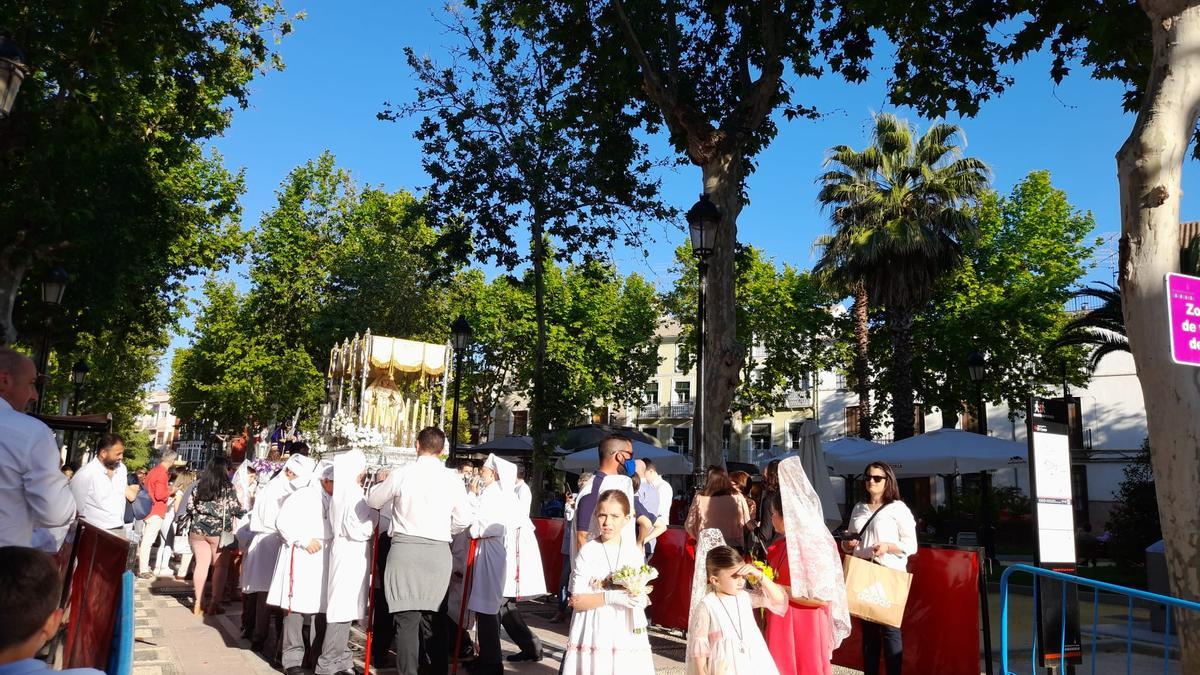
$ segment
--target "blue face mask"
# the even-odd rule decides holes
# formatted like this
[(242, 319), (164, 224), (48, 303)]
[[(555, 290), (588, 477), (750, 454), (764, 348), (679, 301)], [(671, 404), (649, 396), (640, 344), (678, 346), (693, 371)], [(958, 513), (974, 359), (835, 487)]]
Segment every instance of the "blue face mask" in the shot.
[(635, 460), (631, 459), (624, 462), (624, 467), (627, 475), (633, 476), (636, 472), (636, 464)]

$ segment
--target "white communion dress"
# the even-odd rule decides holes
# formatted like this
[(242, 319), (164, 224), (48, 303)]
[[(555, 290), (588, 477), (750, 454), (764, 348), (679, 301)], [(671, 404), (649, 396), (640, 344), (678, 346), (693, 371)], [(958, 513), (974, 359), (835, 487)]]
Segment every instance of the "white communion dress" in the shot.
[(710, 591), (693, 609), (689, 621), (686, 671), (688, 675), (698, 675), (697, 658), (707, 659), (707, 675), (778, 675), (778, 669), (755, 620), (753, 609), (764, 606), (777, 614), (786, 608), (786, 602), (781, 606), (773, 606), (763, 594), (742, 591), (732, 597)]
[[(653, 659), (647, 632), (636, 633), (632, 628), (631, 614), (635, 611), (644, 612), (619, 606), (605, 605), (585, 611), (576, 610), (573, 614), (561, 672), (565, 675), (649, 675), (654, 673)], [(607, 547), (597, 539), (583, 544), (574, 561), (570, 586), (573, 594), (587, 594), (603, 592), (602, 584), (615, 571), (625, 566), (642, 564), (640, 553), (635, 547)]]

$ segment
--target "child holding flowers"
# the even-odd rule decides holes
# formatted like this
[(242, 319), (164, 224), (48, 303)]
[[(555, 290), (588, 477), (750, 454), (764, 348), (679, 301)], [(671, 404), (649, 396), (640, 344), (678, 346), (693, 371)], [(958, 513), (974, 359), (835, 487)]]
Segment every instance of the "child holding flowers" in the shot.
[[(729, 546), (722, 545), (712, 549), (701, 559), (699, 549), (697, 565), (705, 568), (707, 592), (698, 601), (694, 600), (688, 630), (687, 675), (776, 675), (779, 671), (754, 618), (753, 607), (766, 607), (780, 616), (787, 611), (788, 595), (755, 565), (745, 563), (738, 552)], [(755, 586), (751, 592), (744, 590), (747, 582)], [(706, 530), (701, 536), (711, 533), (719, 535), (716, 530)]]
[(647, 602), (645, 594), (632, 594), (627, 590), (613, 586), (610, 580), (614, 573), (625, 567), (642, 565), (642, 554), (635, 541), (623, 541), (622, 532), (630, 517), (631, 505), (625, 493), (619, 490), (608, 490), (599, 495), (593, 516), (599, 535), (581, 547), (574, 561), (570, 586), (572, 594), (570, 602), (573, 612), (568, 640), (560, 672), (566, 675), (649, 675), (655, 672), (647, 633), (636, 631), (634, 614), (643, 613)]

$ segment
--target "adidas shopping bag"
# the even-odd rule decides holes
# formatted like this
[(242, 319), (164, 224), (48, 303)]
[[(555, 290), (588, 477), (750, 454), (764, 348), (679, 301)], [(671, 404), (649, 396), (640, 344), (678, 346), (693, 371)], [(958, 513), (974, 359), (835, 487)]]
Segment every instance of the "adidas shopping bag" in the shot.
[(849, 554), (844, 559), (845, 583), (848, 600), (848, 609), (850, 614), (861, 619), (898, 628), (902, 625), (904, 611), (912, 580), (911, 574), (889, 568)]

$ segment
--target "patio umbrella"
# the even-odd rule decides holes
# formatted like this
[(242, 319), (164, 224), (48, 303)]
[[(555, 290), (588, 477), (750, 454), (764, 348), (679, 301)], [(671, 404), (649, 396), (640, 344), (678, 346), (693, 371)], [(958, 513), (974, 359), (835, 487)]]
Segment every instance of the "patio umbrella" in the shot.
[(881, 450), (839, 457), (831, 462), (836, 473), (857, 474), (870, 461), (878, 459), (889, 463), (899, 478), (972, 473), (1027, 466), (1027, 448), (1025, 444), (957, 429), (940, 429), (886, 445)]
[(569, 428), (555, 432), (551, 432), (554, 437), (558, 439), (558, 447), (572, 451), (590, 447), (595, 448), (606, 436), (615, 435), (653, 446), (660, 446), (657, 438), (631, 427), (624, 427), (596, 424), (589, 424)]
[[(645, 443), (637, 440), (632, 441), (634, 458), (651, 459), (660, 474), (669, 475), (686, 475), (691, 473), (693, 465), (689, 458), (674, 451)], [(593, 446), (572, 453), (561, 458), (558, 463), (558, 468), (574, 472), (596, 469), (599, 462), (597, 446)]]
[(518, 451), (527, 453), (532, 452), (533, 446), (532, 437), (521, 435), (508, 435), (474, 446), (471, 450), (475, 452), (494, 453)]

